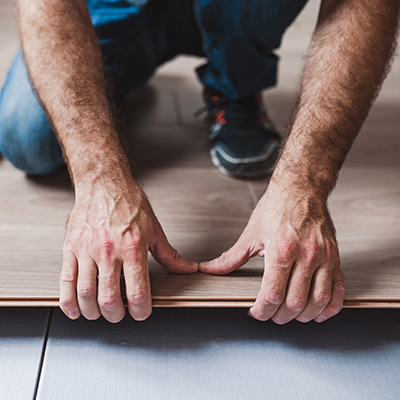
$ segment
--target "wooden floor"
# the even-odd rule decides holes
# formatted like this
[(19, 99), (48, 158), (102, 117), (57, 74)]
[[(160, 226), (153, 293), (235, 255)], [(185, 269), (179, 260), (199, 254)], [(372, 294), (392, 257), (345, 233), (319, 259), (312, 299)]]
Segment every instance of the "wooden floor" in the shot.
[[(226, 277), (214, 277), (203, 274), (186, 277), (167, 274), (151, 259), (152, 292), (155, 306), (170, 307), (154, 310), (148, 322), (138, 323), (127, 316), (120, 324), (112, 325), (103, 319), (70, 321), (57, 308), (59, 276), (64, 224), (74, 199), (65, 170), (47, 179), (29, 179), (0, 158), (0, 305), (14, 307), (0, 307), (0, 400), (40, 399), (44, 400), (115, 399), (220, 400), (297, 399), (396, 400), (400, 391), (400, 310), (344, 310), (336, 317), (322, 324), (293, 322), (280, 327), (269, 321), (261, 323), (248, 317), (242, 308), (251, 305), (259, 289), (263, 260), (254, 259), (244, 268)], [(193, 68), (204, 60), (182, 57), (162, 68), (149, 86), (131, 98), (126, 107), (128, 131), (138, 169), (138, 175), (172, 244), (188, 257), (201, 260), (216, 256), (235, 242), (267, 183), (262, 181), (237, 181), (223, 176), (211, 165), (207, 149), (206, 131), (201, 119), (193, 117), (193, 112), (201, 107), (200, 87), (193, 74)], [(330, 200), (330, 207), (336, 224), (347, 288), (346, 307), (398, 307), (400, 303), (400, 115), (399, 111), (400, 63), (397, 59), (380, 95), (342, 170), (337, 187)], [(270, 113), (282, 131), (288, 119), (300, 69), (317, 11), (318, 1), (313, 0), (287, 34), (281, 51), (280, 85), (265, 94)], [(8, 66), (18, 45), (11, 0), (0, 0), (0, 85), (4, 80)]]

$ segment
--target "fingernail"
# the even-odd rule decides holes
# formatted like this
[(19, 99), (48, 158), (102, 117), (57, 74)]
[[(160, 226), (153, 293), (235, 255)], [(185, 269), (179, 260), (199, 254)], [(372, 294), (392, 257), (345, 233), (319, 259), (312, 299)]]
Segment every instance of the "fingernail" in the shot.
[(199, 267), (199, 263), (191, 261), (190, 260), (189, 265), (192, 267), (198, 269)]
[(209, 261), (205, 261), (200, 263), (200, 266), (204, 266), (207, 267), (212, 265), (213, 264), (213, 260)]
[(251, 311), (254, 309), (252, 308), (251, 308), (247, 310), (247, 313), (250, 317), (254, 318), (252, 314), (251, 315)]
[(328, 318), (326, 316), (322, 316), (322, 315), (320, 316), (315, 320), (317, 323), (322, 322)]
[(73, 319), (77, 319), (80, 315), (80, 312), (77, 310), (75, 310), (71, 312), (69, 316), (69, 317)]

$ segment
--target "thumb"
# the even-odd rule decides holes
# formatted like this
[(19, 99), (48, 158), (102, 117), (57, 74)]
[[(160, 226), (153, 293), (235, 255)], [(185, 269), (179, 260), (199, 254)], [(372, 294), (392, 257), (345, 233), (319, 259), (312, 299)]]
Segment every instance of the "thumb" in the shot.
[(210, 261), (203, 262), (199, 264), (199, 268), (201, 272), (212, 274), (221, 275), (227, 274), (234, 271), (244, 265), (253, 255), (246, 240), (241, 237), (239, 239), (230, 249), (223, 253), (218, 257)]
[(173, 273), (184, 274), (193, 273), (198, 271), (198, 263), (193, 261), (187, 260), (180, 256), (178, 252), (172, 247), (168, 241), (164, 232), (160, 224), (156, 218), (155, 225), (155, 234), (153, 243), (148, 247), (153, 256), (155, 260), (161, 264), (167, 271)]

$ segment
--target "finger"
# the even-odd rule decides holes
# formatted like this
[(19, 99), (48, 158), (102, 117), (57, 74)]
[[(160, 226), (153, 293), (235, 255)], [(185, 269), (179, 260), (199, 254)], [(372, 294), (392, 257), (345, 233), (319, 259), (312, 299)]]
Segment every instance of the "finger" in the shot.
[(317, 322), (322, 322), (335, 315), (339, 313), (343, 307), (344, 298), (345, 292), (345, 287), (344, 278), (342, 273), (340, 269), (340, 264), (339, 261), (333, 271), (332, 280), (332, 295), (331, 299), (329, 303), (322, 313), (314, 320)]
[(312, 260), (301, 259), (294, 264), (288, 284), (286, 297), (284, 301), (272, 318), (273, 321), (278, 324), (284, 324), (290, 321), (302, 312), (306, 306), (309, 295), (313, 275), (318, 265)]
[(98, 269), (93, 259), (87, 259), (82, 261), (78, 260), (79, 268), (77, 287), (78, 303), (82, 315), (89, 320), (98, 319), (101, 315), (99, 307), (97, 303), (97, 279)]
[(297, 315), (296, 320), (305, 323), (311, 321), (322, 313), (327, 306), (332, 296), (332, 269), (330, 264), (326, 263), (317, 269), (314, 274), (310, 295), (308, 299), (307, 304), (303, 311)]
[[(197, 272), (199, 267), (197, 262), (187, 260), (180, 256), (178, 252), (170, 245), (162, 228), (158, 221), (156, 219), (155, 230), (155, 239), (150, 246), (150, 250), (155, 260), (158, 262), (170, 272), (173, 273), (181, 273), (179, 274), (192, 273)], [(146, 255), (147, 258), (147, 252)]]
[(276, 252), (267, 252), (264, 259), (265, 266), (261, 289), (258, 295), (254, 306), (249, 310), (249, 314), (258, 320), (265, 321), (273, 316), (285, 299), (287, 286), (294, 260), (290, 257), (284, 260), (278, 256)]
[(252, 252), (249, 248), (248, 242), (242, 235), (238, 240), (230, 249), (223, 253), (218, 257), (210, 261), (203, 262), (199, 264), (199, 270), (204, 273), (219, 275), (222, 275), (230, 273), (236, 270), (245, 264), (256, 252)]
[(79, 318), (80, 313), (76, 296), (76, 286), (78, 269), (78, 265), (77, 260), (74, 254), (70, 250), (65, 250), (63, 256), (63, 261), (62, 268), (60, 276), (60, 307), (65, 314), (70, 318), (75, 319)]
[(120, 285), (121, 265), (117, 260), (113, 259), (108, 260), (104, 259), (100, 262), (98, 262), (99, 277), (98, 278), (98, 297), (97, 299), (101, 314), (103, 315), (105, 319), (112, 323), (120, 322), (125, 317), (125, 309), (121, 295)]
[(126, 289), (126, 296), (130, 315), (137, 321), (142, 321), (146, 319), (151, 315), (152, 309), (152, 304), (148, 266), (148, 250), (146, 246), (142, 245), (138, 245), (136, 248), (128, 250), (124, 260), (123, 267)]

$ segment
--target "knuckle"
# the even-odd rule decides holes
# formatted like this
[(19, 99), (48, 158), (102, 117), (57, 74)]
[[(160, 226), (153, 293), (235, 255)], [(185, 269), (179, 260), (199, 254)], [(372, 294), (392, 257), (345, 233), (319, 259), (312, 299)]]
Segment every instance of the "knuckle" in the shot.
[(75, 278), (73, 274), (69, 272), (62, 272), (60, 275), (60, 282), (74, 282)]
[(83, 299), (92, 299), (96, 297), (96, 288), (94, 285), (90, 284), (80, 284), (78, 288), (78, 296)]
[(251, 253), (254, 253), (254, 251), (250, 251), (252, 250), (247, 246), (241, 246), (243, 247), (236, 246), (234, 249), (236, 254), (236, 258), (241, 261), (246, 260), (249, 258)]
[(220, 258), (220, 259), (224, 264), (228, 259), (228, 254), (226, 251), (222, 253), (219, 258)]
[(177, 261), (180, 257), (178, 251), (176, 249), (172, 248), (171, 253), (171, 261)]
[(295, 312), (299, 312), (303, 310), (306, 305), (306, 300), (302, 298), (298, 297), (299, 298), (288, 299), (286, 305), (287, 309), (290, 311)]
[(147, 293), (144, 289), (142, 290), (138, 290), (128, 294), (127, 297), (128, 303), (135, 305), (143, 304), (147, 299)]
[(331, 293), (330, 293), (327, 291), (322, 291), (315, 295), (315, 296), (312, 301), (313, 304), (317, 306), (324, 306), (328, 304), (330, 302), (331, 298)]
[(111, 258), (111, 257), (114, 253), (114, 249), (115, 247), (113, 241), (109, 239), (102, 239), (100, 243), (100, 253), (106, 258)]
[(289, 264), (292, 260), (296, 251), (297, 244), (295, 242), (287, 241), (289, 240), (285, 240), (278, 243), (277, 248), (279, 263), (283, 265)]
[(345, 292), (345, 285), (343, 281), (338, 281), (334, 283), (334, 289), (339, 295), (344, 296)]
[(309, 263), (313, 263), (318, 257), (320, 253), (321, 249), (321, 248), (317, 241), (312, 239), (307, 242), (306, 243), (303, 248), (303, 256)]
[(266, 305), (273, 305), (278, 306), (283, 303), (284, 297), (284, 296), (282, 292), (277, 290), (272, 290), (266, 294), (264, 298), (264, 302), (268, 304)]
[(332, 260), (336, 262), (339, 258), (339, 252), (336, 243), (332, 242), (330, 242), (326, 245), (325, 250), (326, 257), (328, 260)]
[(126, 251), (129, 253), (135, 253), (139, 251), (142, 247), (143, 245), (143, 241), (142, 237), (136, 234), (136, 235), (129, 237), (129, 238), (126, 242)]
[(106, 310), (111, 310), (115, 309), (116, 306), (118, 301), (118, 296), (115, 294), (109, 293), (111, 294), (102, 295), (99, 299), (99, 303), (100, 307), (105, 309)]

